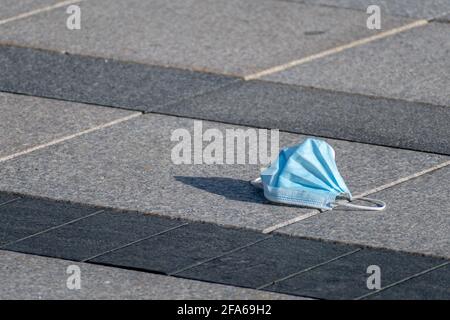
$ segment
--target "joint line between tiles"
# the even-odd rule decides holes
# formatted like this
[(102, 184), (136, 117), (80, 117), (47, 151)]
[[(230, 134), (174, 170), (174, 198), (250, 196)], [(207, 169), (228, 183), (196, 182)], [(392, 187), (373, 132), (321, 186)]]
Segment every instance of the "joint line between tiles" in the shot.
[(41, 8), (24, 13), (2, 20), (0, 20), (0, 25), (19, 20), (24, 19), (37, 14), (50, 11), (61, 7), (66, 6), (77, 3), (79, 3), (87, 0), (69, 0), (67, 1), (61, 2), (53, 5)]
[(81, 260), (81, 262), (89, 262), (89, 261), (101, 256), (127, 247), (135, 244), (149, 239), (166, 233), (185, 226), (189, 224), (190, 223), (186, 223), (179, 225), (165, 230), (148, 236), (131, 242), (121, 246), (105, 251), (85, 259)]
[[(450, 165), (450, 160), (440, 164), (405, 177), (383, 185), (370, 190), (359, 194), (354, 196), (353, 199), (357, 200), (357, 199), (379, 192), (406, 182), (424, 175), (435, 171), (441, 169)], [(269, 234), (276, 230), (283, 228), (298, 222), (309, 218), (314, 216), (320, 213), (320, 210), (315, 210), (299, 216), (272, 226), (265, 229), (262, 232), (266, 234)]]
[(25, 155), (38, 150), (58, 144), (77, 137), (96, 131), (115, 125), (142, 115), (141, 111), (125, 117), (117, 119), (113, 121), (97, 126), (60, 138), (54, 140), (47, 143), (36, 146), (4, 157), (0, 157), (0, 163), (13, 159), (20, 156)]
[(293, 67), (313, 61), (334, 54), (359, 46), (381, 39), (389, 37), (408, 30), (428, 24), (428, 20), (422, 19), (423, 20), (418, 20), (400, 27), (394, 28), (384, 32), (379, 33), (375, 35), (364, 38), (327, 50), (296, 60), (264, 70), (243, 77), (246, 81), (256, 79), (275, 73), (279, 72), (284, 71)]
[(169, 276), (173, 276), (177, 274), (190, 269), (204, 264), (230, 254), (249, 247), (272, 238), (273, 237), (272, 235), (266, 237), (247, 244), (243, 246), (239, 247), (236, 248), (219, 255), (193, 264), (173, 272), (168, 273)]
[(400, 284), (408, 281), (426, 274), (444, 267), (448, 265), (450, 265), (450, 262), (446, 262), (444, 263), (428, 269), (421, 272), (408, 277), (393, 283), (373, 292), (363, 295), (354, 299), (355, 300), (360, 300), (370, 296), (375, 295), (387, 289), (391, 288)]
[(9, 242), (0, 246), (0, 249), (17, 243), (28, 239), (57, 229), (74, 223), (93, 216), (101, 213), (105, 211), (103, 210), (99, 210), (87, 215), (67, 222), (38, 232), (22, 238)]
[(17, 201), (21, 199), (20, 197), (16, 198), (15, 198), (5, 202), (1, 203), (0, 202), (0, 207), (3, 206), (4, 206)]
[(265, 284), (255, 289), (260, 290), (277, 283), (291, 278), (310, 271), (322, 266), (323, 266), (332, 262), (338, 260), (342, 258), (356, 253), (362, 250), (363, 249), (358, 249), (351, 251), (319, 264), (313, 266), (302, 270), (291, 274), (287, 276), (280, 278)]

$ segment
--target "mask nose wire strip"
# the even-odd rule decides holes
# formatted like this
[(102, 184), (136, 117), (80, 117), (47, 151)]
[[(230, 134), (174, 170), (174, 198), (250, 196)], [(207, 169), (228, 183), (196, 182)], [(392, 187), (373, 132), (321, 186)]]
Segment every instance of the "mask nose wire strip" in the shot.
[(363, 210), (370, 211), (381, 211), (385, 209), (386, 207), (386, 203), (380, 200), (365, 197), (362, 197), (354, 199), (356, 200), (360, 200), (372, 203), (376, 205), (377, 206), (370, 206), (356, 205), (349, 202), (344, 202), (340, 201), (336, 202), (336, 207), (341, 206), (350, 208)]

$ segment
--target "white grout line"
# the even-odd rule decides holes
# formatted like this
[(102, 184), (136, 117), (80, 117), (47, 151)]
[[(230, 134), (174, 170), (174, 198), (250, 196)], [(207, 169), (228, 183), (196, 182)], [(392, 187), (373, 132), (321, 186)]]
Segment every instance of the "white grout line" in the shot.
[(41, 13), (53, 10), (54, 9), (83, 1), (85, 0), (66, 0), (68, 1), (61, 2), (53, 5), (38, 9), (34, 10), (12, 17), (2, 20), (0, 20), (0, 25), (1, 25), (18, 20), (22, 19)]
[(256, 79), (261, 77), (288, 69), (308, 62), (334, 54), (362, 45), (384, 38), (409, 30), (418, 27), (428, 24), (428, 20), (417, 20), (415, 22), (383, 32), (377, 34), (369, 37), (354, 41), (350, 43), (340, 46), (315, 54), (277, 66), (252, 74), (242, 77), (246, 80), (251, 80)]
[(120, 118), (115, 120), (95, 127), (70, 135), (60, 138), (54, 140), (47, 143), (36, 146), (17, 153), (16, 153), (0, 158), (0, 163), (7, 161), (26, 154), (63, 142), (80, 136), (86, 134), (102, 129), (106, 128), (142, 115), (142, 113), (134, 113), (130, 115), (122, 118)]
[(310, 212), (282, 222), (266, 228), (262, 231), (264, 234), (268, 234), (278, 229), (282, 228), (300, 221), (316, 215), (320, 213), (320, 210), (315, 210)]
[[(356, 200), (359, 198), (364, 197), (371, 194), (379, 192), (386, 189), (397, 185), (424, 175), (445, 167), (450, 165), (450, 160), (447, 161), (427, 169), (421, 171), (411, 175), (407, 176), (375, 188), (352, 197)], [(263, 230), (263, 233), (267, 234), (272, 232), (276, 230), (306, 219), (316, 215), (320, 213), (319, 209), (312, 211), (294, 218), (269, 227)]]

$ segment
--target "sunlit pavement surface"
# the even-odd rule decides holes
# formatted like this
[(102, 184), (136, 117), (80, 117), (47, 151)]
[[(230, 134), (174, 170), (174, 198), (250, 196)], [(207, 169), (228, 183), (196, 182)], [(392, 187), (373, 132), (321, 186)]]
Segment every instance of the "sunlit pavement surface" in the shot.
[[(321, 0), (244, 0), (18, 1), (0, 0), (0, 283), (0, 299), (450, 299), (450, 76), (450, 5), (449, 1)], [(272, 204), (248, 182), (258, 176), (262, 164), (178, 164), (173, 161), (173, 133), (182, 128), (193, 134), (200, 122), (203, 130), (214, 129), (225, 134), (226, 130), (279, 129), (280, 148), (295, 144), (310, 136), (326, 140), (336, 151), (336, 162), (353, 195), (365, 195), (385, 201), (388, 208), (382, 212), (336, 209), (330, 212)], [(368, 29), (368, 5), (380, 5), (381, 29)], [(81, 11), (79, 29), (70, 27), (77, 9)], [(208, 141), (192, 147), (201, 153)]]

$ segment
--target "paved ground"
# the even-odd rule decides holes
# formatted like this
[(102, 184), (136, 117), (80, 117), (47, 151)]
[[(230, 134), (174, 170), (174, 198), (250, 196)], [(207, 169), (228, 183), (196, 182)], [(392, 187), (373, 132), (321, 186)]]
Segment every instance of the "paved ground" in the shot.
[[(0, 1), (0, 219), (0, 298), (290, 298), (307, 297), (325, 299), (450, 299), (450, 110), (449, 79), (450, 2), (443, 0), (422, 1), (346, 0), (333, 1), (241, 0), (110, 1), (102, 0), (68, 1)], [(171, 159), (173, 131), (182, 128), (192, 132), (197, 120), (202, 120), (203, 129), (280, 129), (280, 147), (296, 144), (308, 136), (322, 137), (336, 149), (338, 167), (353, 193), (383, 199), (389, 207), (381, 213), (341, 210), (329, 212), (271, 204), (247, 182), (258, 175), (261, 165), (193, 164), (176, 165)], [(382, 11), (382, 30), (370, 30), (366, 27), (367, 5), (378, 4)], [(68, 30), (66, 9), (71, 3), (81, 7), (81, 30)], [(81, 267), (81, 290), (68, 290), (66, 268), (72, 264)], [(367, 268), (373, 264), (381, 268), (381, 290), (367, 289)]]

